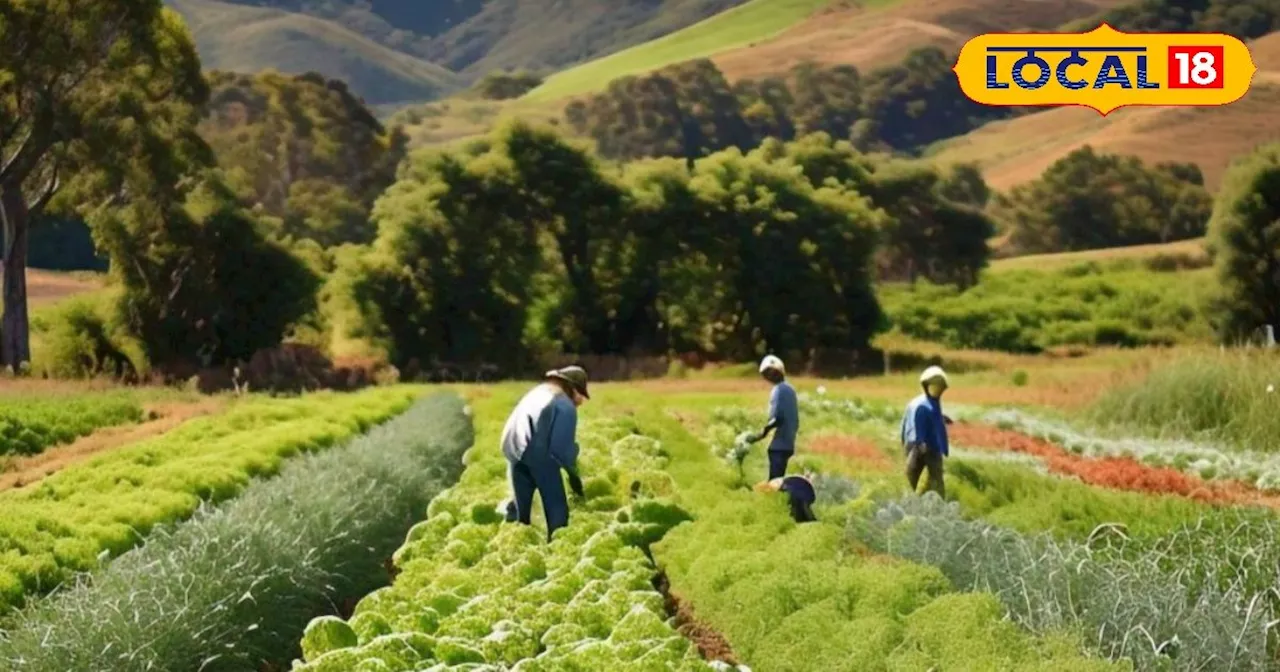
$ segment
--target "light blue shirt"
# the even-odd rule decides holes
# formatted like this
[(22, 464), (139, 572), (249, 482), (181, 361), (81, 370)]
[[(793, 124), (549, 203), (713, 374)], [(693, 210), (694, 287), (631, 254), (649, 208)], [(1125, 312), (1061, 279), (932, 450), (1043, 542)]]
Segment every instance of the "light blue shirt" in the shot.
[(536, 387), (524, 396), (510, 415), (504, 427), (501, 442), (502, 452), (509, 462), (535, 462), (550, 458), (566, 469), (575, 470), (579, 449), (576, 440), (577, 412), (572, 400), (553, 384), (543, 384)]

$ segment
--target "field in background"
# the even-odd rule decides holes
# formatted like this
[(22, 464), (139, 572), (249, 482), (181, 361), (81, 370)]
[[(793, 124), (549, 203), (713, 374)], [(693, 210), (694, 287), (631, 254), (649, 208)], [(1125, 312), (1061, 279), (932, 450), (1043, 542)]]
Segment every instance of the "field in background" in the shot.
[(993, 260), (990, 264), (990, 269), (1000, 271), (1021, 269), (1050, 270), (1087, 262), (1110, 262), (1123, 260), (1142, 261), (1148, 260), (1161, 256), (1184, 256), (1189, 259), (1200, 260), (1207, 259), (1203, 238), (1166, 243), (1057, 253), (1026, 255)]
[(34, 307), (45, 306), (78, 295), (100, 290), (105, 285), (102, 276), (89, 272), (61, 272), (36, 269), (27, 269), (27, 285), (29, 302)]

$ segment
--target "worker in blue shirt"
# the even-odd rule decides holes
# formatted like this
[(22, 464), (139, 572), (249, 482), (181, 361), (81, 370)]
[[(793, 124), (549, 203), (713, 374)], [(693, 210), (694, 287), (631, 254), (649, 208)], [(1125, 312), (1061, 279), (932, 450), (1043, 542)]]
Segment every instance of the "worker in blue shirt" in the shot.
[(901, 439), (906, 457), (906, 475), (912, 491), (916, 493), (921, 473), (927, 470), (928, 474), (926, 489), (935, 491), (940, 497), (945, 495), (943, 475), (943, 460), (949, 453), (947, 430), (948, 419), (942, 413), (941, 396), (949, 386), (945, 372), (939, 366), (930, 366), (922, 374), (919, 381), (925, 392), (913, 399), (906, 407), (901, 428)]
[(524, 524), (531, 524), (531, 510), (534, 492), (539, 493), (546, 520), (549, 540), (554, 531), (568, 524), (569, 510), (561, 469), (567, 473), (570, 485), (576, 495), (583, 497), (583, 485), (577, 470), (578, 446), (576, 442), (577, 408), (589, 398), (586, 373), (581, 367), (571, 366), (547, 372), (544, 381), (525, 395), (508, 418), (501, 437), (501, 448), (508, 462), (508, 472), (514, 500), (506, 507), (508, 520), (515, 519)]
[(781, 478), (785, 475), (788, 462), (795, 452), (795, 445), (799, 422), (798, 403), (796, 391), (785, 379), (785, 368), (781, 359), (773, 355), (768, 355), (762, 361), (759, 368), (761, 375), (769, 382), (773, 384), (769, 406), (769, 418), (764, 428), (757, 434), (747, 439), (752, 443), (759, 442), (773, 431), (774, 435), (768, 449), (769, 470), (768, 480)]

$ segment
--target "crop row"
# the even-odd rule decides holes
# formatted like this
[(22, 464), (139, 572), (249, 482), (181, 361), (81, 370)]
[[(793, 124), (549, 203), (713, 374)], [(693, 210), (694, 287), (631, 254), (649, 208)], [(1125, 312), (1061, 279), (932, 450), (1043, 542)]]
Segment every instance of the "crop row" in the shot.
[(980, 520), (964, 520), (957, 506), (930, 494), (880, 503), (870, 514), (850, 519), (850, 537), (878, 551), (938, 567), (960, 589), (994, 592), (1013, 621), (1033, 631), (1074, 631), (1086, 638), (1090, 646), (1111, 658), (1132, 660), (1141, 669), (1195, 670), (1214, 669), (1268, 669), (1274, 657), (1267, 650), (1276, 614), (1271, 597), (1275, 591), (1274, 548), (1270, 558), (1270, 585), (1260, 592), (1248, 570), (1266, 564), (1251, 551), (1235, 557), (1239, 565), (1224, 555), (1214, 557), (1218, 564), (1195, 563), (1175, 568), (1170, 561), (1193, 561), (1197, 556), (1171, 553), (1178, 545), (1187, 550), (1186, 537), (1197, 533), (1189, 529), (1164, 552), (1142, 551), (1124, 554), (1096, 552), (1088, 543), (1054, 539), (1045, 534), (1027, 536)]
[(295, 656), (306, 621), (340, 603), (363, 595), (387, 582), (384, 564), (433, 496), (455, 481), (462, 470), (462, 453), (472, 442), (472, 430), (461, 400), (453, 394), (437, 394), (419, 401), (404, 414), (341, 446), (287, 461), (277, 477), (255, 481), (240, 496), (219, 506), (205, 506), (190, 520), (152, 530), (146, 544), (112, 561), (108, 566), (15, 614), (8, 632), (0, 633), (0, 667), (23, 672), (63, 672), (67, 670), (242, 670), (285, 665)]
[(1004, 429), (1012, 429), (1060, 446), (1075, 454), (1094, 458), (1129, 457), (1145, 464), (1171, 467), (1207, 480), (1229, 479), (1245, 482), (1260, 490), (1275, 492), (1280, 491), (1280, 454), (1227, 448), (1194, 441), (1146, 438), (1111, 438), (1077, 430), (1063, 423), (1041, 418), (1018, 410), (1003, 409), (987, 413), (981, 420)]
[(71, 395), (7, 396), (0, 398), (0, 457), (7, 455), (35, 455), (52, 446), (71, 442), (100, 428), (138, 422), (143, 419), (144, 412), (135, 395), (125, 392), (113, 391)]
[(169, 433), (75, 464), (26, 487), (0, 493), (0, 612), (22, 604), (28, 595), (48, 592), (74, 573), (98, 568), (102, 560), (134, 548), (154, 526), (189, 518), (203, 502), (220, 502), (239, 494), (253, 478), (274, 474), (288, 457), (329, 447), (401, 412), (411, 404), (416, 392), (406, 387), (373, 389), (350, 395), (323, 393), (292, 399), (251, 398), (238, 403), (220, 415), (191, 420)]
[[(1114, 664), (1091, 655), (1077, 633), (1064, 630), (1034, 635), (1004, 619), (1004, 605), (991, 593), (964, 593), (936, 567), (867, 552), (850, 552), (843, 521), (868, 503), (878, 488), (863, 489), (837, 477), (816, 478), (818, 523), (796, 524), (790, 519), (783, 495), (764, 496), (734, 487), (737, 479), (717, 462), (715, 441), (736, 435), (741, 428), (722, 424), (737, 414), (723, 411), (704, 431), (712, 439), (710, 448), (676, 423), (654, 413), (652, 423), (666, 426), (660, 436), (680, 468), (673, 473), (697, 520), (677, 528), (653, 547), (653, 554), (669, 578), (672, 591), (692, 606), (697, 618), (725, 635), (737, 656), (757, 671), (979, 669), (1068, 670), (1114, 670)], [(756, 471), (758, 454), (747, 459), (748, 471)]]
[[(956, 589), (988, 592), (999, 598), (1000, 612), (1028, 630), (1045, 634), (1070, 633), (1110, 659), (1135, 662), (1141, 669), (1271, 669), (1280, 640), (1274, 630), (1280, 592), (1280, 545), (1276, 541), (1279, 524), (1268, 510), (1213, 506), (1181, 497), (1149, 495), (1098, 488), (1077, 481), (1038, 474), (1022, 466), (975, 460), (958, 452), (947, 465), (949, 504), (932, 495), (901, 497), (901, 473), (896, 469), (856, 473), (873, 487), (846, 488), (848, 529), (843, 543), (938, 568)], [(819, 416), (818, 427), (883, 433), (887, 419), (855, 402), (828, 400), (830, 409), (846, 405), (842, 420)], [(708, 435), (723, 445), (738, 430), (739, 409), (717, 409)], [(674, 531), (655, 549), (661, 561), (667, 545), (679, 544), (688, 530)], [(817, 462), (837, 468), (851, 463), (819, 455)], [(705, 564), (694, 569), (696, 576), (715, 571)], [(708, 518), (699, 510), (699, 526)]]
[(643, 550), (687, 517), (671, 478), (663, 471), (668, 459), (660, 443), (636, 433), (634, 426), (623, 420), (588, 420), (579, 425), (580, 465), (585, 479), (585, 500), (574, 505), (569, 526), (557, 531), (548, 545), (544, 530), (504, 521), (496, 506), (508, 495), (505, 461), (497, 447), (498, 431), (511, 399), (498, 395), (484, 400), (476, 413), (482, 420), (477, 447), (467, 454), (467, 468), (458, 484), (430, 504), (427, 520), (413, 527), (394, 559), (400, 572), (393, 584), (361, 600), (349, 622), (330, 617), (313, 620), (303, 639), (304, 662), (295, 663), (295, 672), (447, 670), (708, 670), (696, 649), (673, 626), (654, 583), (655, 569)]

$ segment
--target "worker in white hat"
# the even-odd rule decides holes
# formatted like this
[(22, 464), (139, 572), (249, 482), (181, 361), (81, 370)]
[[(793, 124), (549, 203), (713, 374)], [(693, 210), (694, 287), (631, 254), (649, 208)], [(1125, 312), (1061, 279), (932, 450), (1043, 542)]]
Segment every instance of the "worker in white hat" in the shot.
[(769, 405), (769, 419), (761, 431), (748, 439), (751, 443), (759, 442), (773, 431), (774, 435), (768, 449), (769, 469), (768, 480), (784, 478), (789, 460), (794, 455), (796, 438), (799, 424), (798, 403), (796, 391), (785, 379), (785, 368), (781, 359), (773, 355), (767, 355), (761, 362), (759, 368), (760, 374), (769, 382), (773, 384)]
[(924, 391), (907, 405), (901, 425), (901, 439), (906, 457), (906, 475), (913, 492), (917, 491), (918, 483), (922, 472), (928, 471), (926, 489), (935, 491), (940, 497), (945, 495), (943, 475), (943, 460), (949, 453), (947, 430), (947, 420), (942, 411), (941, 398), (948, 387), (948, 378), (940, 366), (930, 366), (921, 375), (919, 381)]

